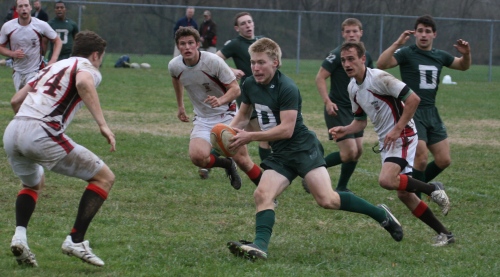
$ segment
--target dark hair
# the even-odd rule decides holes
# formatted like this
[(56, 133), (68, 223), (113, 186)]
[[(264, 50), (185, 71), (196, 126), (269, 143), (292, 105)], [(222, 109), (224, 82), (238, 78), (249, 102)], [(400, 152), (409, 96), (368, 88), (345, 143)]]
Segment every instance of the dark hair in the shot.
[(433, 32), (436, 32), (436, 24), (432, 16), (428, 15), (425, 15), (418, 18), (417, 19), (415, 23), (414, 28), (416, 30), (418, 25), (421, 24), (422, 24), (427, 27), (431, 27)]
[(239, 12), (241, 13), (237, 13), (234, 18), (234, 26), (238, 26), (238, 19), (243, 16), (247, 15), (251, 17), (252, 17), (250, 13), (246, 12)]
[(81, 57), (85, 57), (85, 58), (89, 57), (92, 53), (97, 51), (100, 57), (103, 54), (108, 43), (93, 31), (85, 30), (77, 33), (75, 37), (71, 56)]
[(195, 29), (193, 27), (189, 26), (190, 27), (181, 27), (176, 31), (175, 36), (175, 41), (177, 46), (178, 40), (182, 37), (193, 36), (195, 40), (197, 43), (200, 42), (200, 37), (199, 32)]
[(61, 0), (57, 0), (59, 1), (55, 1), (54, 6), (55, 8), (57, 4), (63, 4), (65, 7), (65, 3)]
[(352, 48), (355, 48), (358, 55), (358, 58), (361, 58), (365, 53), (366, 51), (363, 42), (351, 42), (347, 41), (342, 44), (340, 52), (341, 51), (347, 51)]

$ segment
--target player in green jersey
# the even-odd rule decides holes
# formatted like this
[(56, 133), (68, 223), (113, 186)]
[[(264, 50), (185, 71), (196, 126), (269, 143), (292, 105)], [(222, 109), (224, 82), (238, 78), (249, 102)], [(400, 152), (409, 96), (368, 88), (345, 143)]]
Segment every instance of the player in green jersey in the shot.
[[(340, 61), (340, 46), (330, 52), (323, 62), (315, 78), (317, 89), (325, 104), (324, 115), (327, 130), (336, 126), (342, 126), (347, 125), (354, 119), (351, 110), (351, 103), (347, 91), (347, 87), (349, 83), (350, 79), (344, 70)], [(357, 133), (348, 135), (342, 138), (335, 140), (340, 151), (328, 154), (325, 158), (327, 168), (341, 164), (341, 170), (338, 182), (335, 190), (340, 191), (351, 191), (346, 187), (356, 167), (358, 160), (362, 153), (363, 144), (362, 146), (363, 130)], [(363, 34), (362, 24), (357, 18), (349, 18), (344, 20), (341, 26), (341, 30), (344, 41), (355, 42), (359, 42)], [(373, 69), (373, 62), (370, 55), (366, 52), (366, 66)], [(326, 79), (330, 78), (330, 91), (328, 95)], [(307, 193), (308, 191), (307, 183), (303, 180), (303, 186)], [(329, 133), (329, 139), (333, 141), (333, 137)]]
[[(55, 9), (56, 17), (48, 22), (51, 27), (57, 32), (62, 42), (62, 48), (58, 60), (69, 58), (71, 54), (73, 45), (74, 37), (79, 31), (77, 24), (73, 21), (67, 18), (66, 17), (66, 9), (64, 1), (57, 1), (55, 4)], [(48, 57), (49, 61), (52, 55), (53, 43), (50, 44)]]
[[(241, 85), (247, 77), (252, 76), (252, 72), (250, 64), (250, 54), (247, 52), (250, 45), (262, 37), (263, 36), (256, 36), (254, 32), (254, 22), (252, 16), (247, 12), (237, 13), (234, 19), (234, 29), (239, 35), (235, 38), (225, 43), (222, 49), (215, 53), (224, 59), (233, 58), (236, 68), (232, 70), (240, 81)], [(259, 144), (259, 155), (262, 161), (272, 152), (268, 142), (262, 141)], [(253, 114), (249, 127), (253, 130), (258, 130), (258, 124), (256, 118), (256, 114)], [(240, 103), (241, 97), (236, 100)]]
[[(419, 139), (413, 170), (413, 177), (425, 182), (429, 182), (451, 164), (450, 148), (445, 127), (439, 115), (435, 102), (442, 66), (462, 71), (467, 70), (471, 64), (471, 50), (468, 42), (462, 39), (457, 40), (454, 46), (463, 57), (455, 57), (445, 51), (433, 48), (433, 40), (437, 37), (436, 24), (432, 17), (427, 14), (416, 19), (414, 30), (405, 30), (393, 44), (380, 55), (376, 66), (381, 69), (391, 68), (400, 65), (401, 79), (422, 99), (414, 116)], [(402, 47), (408, 40), (412, 34), (416, 37), (416, 41), (414, 45)], [(429, 150), (432, 154), (435, 160), (427, 164)]]
[[(301, 112), (302, 101), (299, 89), (293, 81), (278, 70), (281, 65), (281, 50), (277, 43), (267, 38), (261, 38), (249, 47), (251, 66), (253, 75), (247, 78), (242, 85), (242, 101), (239, 112), (230, 124), (238, 132), (232, 139), (230, 149), (236, 149), (243, 146), (252, 141), (269, 141), (273, 151), (270, 156), (263, 160), (261, 165), (265, 170), (254, 193), (254, 197), (256, 205), (256, 234), (253, 242), (241, 241), (230, 241), (227, 245), (231, 253), (237, 256), (252, 260), (261, 259), (267, 259), (269, 243), (275, 221), (274, 201), (290, 184), (298, 176), (306, 179), (312, 195), (320, 206), (326, 209), (341, 210), (364, 214), (369, 216), (378, 222), (390, 233), (394, 240), (399, 241), (403, 239), (403, 232), (400, 224), (385, 205), (374, 206), (363, 199), (351, 193), (334, 191), (331, 185), (331, 180), (325, 165), (323, 149), (314, 132), (310, 131), (304, 124)], [(248, 131), (244, 130), (248, 123), (254, 110), (258, 113), (260, 131)]]

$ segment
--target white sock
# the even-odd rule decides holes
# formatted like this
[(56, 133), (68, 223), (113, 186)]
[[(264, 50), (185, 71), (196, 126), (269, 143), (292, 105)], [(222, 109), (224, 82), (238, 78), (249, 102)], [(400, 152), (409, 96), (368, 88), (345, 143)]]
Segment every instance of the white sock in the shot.
[(18, 226), (17, 225), (15, 232), (15, 237), (22, 240), (27, 241), (27, 237), (26, 232), (27, 232), (26, 227)]

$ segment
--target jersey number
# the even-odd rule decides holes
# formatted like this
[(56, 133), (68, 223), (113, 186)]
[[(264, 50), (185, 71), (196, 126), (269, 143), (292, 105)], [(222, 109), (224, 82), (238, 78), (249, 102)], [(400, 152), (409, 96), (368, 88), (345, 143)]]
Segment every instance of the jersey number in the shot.
[(276, 126), (277, 125), (276, 118), (272, 112), (272, 110), (267, 106), (259, 104), (255, 104), (255, 107), (258, 117), (259, 124), (262, 130), (267, 130), (272, 128)]
[(48, 88), (42, 92), (53, 97), (57, 96), (56, 95), (55, 91), (61, 89), (60, 83), (66, 71), (69, 67), (65, 67), (56, 74), (52, 75), (42, 86)]
[(68, 41), (68, 36), (69, 30), (65, 29), (56, 29), (56, 31), (59, 35), (62, 42), (62, 44), (66, 44)]
[(438, 68), (434, 66), (428, 65), (419, 65), (420, 79), (419, 88), (422, 89), (435, 89), (437, 86), (437, 82)]

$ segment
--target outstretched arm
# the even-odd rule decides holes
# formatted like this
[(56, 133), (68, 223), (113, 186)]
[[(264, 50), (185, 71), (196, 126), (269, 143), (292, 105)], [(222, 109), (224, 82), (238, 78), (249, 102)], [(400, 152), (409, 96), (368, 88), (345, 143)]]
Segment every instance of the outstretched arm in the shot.
[(172, 82), (174, 89), (178, 108), (178, 112), (177, 117), (183, 122), (189, 122), (189, 119), (185, 111), (185, 109), (183, 99), (183, 88), (182, 84), (178, 78), (172, 77)]
[(315, 83), (318, 91), (325, 105), (325, 108), (328, 114), (331, 115), (336, 116), (337, 114), (336, 112), (338, 109), (337, 105), (331, 101), (328, 95), (327, 86), (326, 80), (331, 77), (331, 73), (322, 67), (321, 66), (315, 78)]
[(392, 68), (398, 65), (398, 63), (396, 59), (395, 59), (393, 55), (395, 51), (406, 43), (412, 34), (414, 34), (414, 31), (410, 30), (406, 30), (401, 34), (399, 38), (380, 55), (376, 65), (377, 65), (377, 68), (381, 69), (385, 69)]
[(460, 39), (459, 39), (454, 46), (462, 55), (463, 56), (459, 58), (457, 57), (456, 56), (453, 62), (450, 66), (450, 68), (464, 71), (470, 68), (471, 62), (470, 46), (468, 42), (464, 40)]
[(88, 72), (84, 71), (79, 71), (76, 76), (76, 87), (80, 96), (96, 122), (100, 129), (101, 134), (106, 138), (111, 147), (110, 151), (112, 152), (116, 150), (116, 145), (115, 136), (108, 126), (106, 122), (102, 111), (92, 75)]

